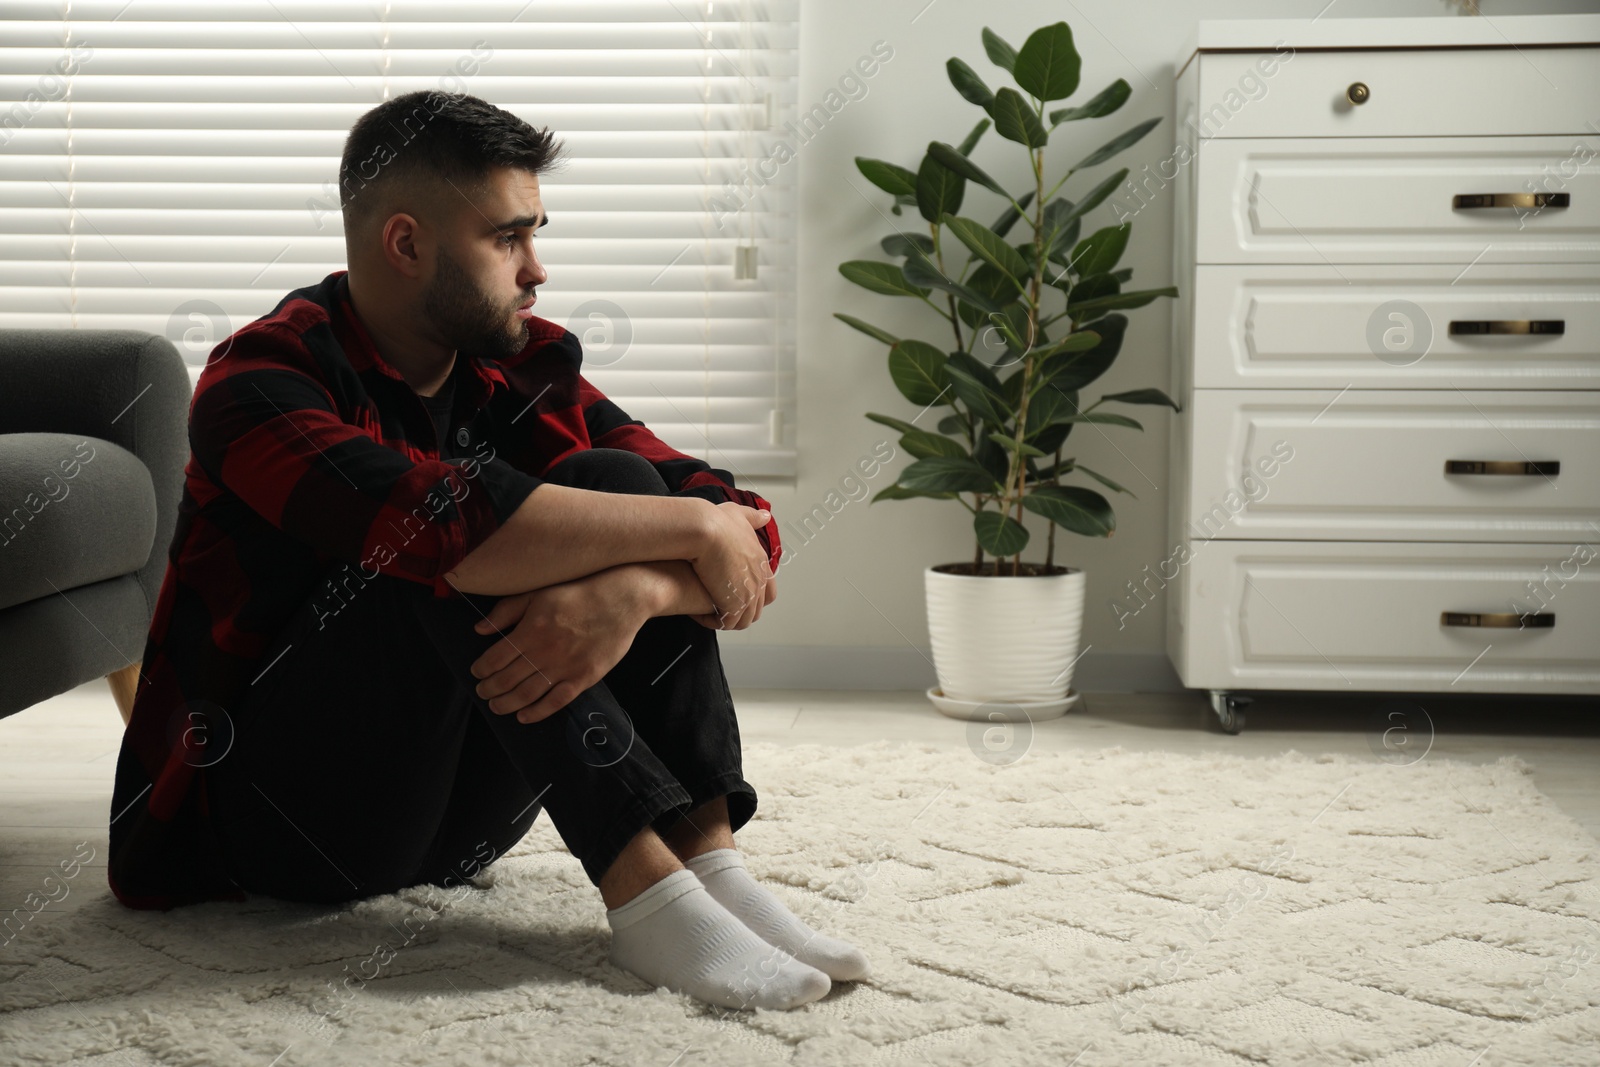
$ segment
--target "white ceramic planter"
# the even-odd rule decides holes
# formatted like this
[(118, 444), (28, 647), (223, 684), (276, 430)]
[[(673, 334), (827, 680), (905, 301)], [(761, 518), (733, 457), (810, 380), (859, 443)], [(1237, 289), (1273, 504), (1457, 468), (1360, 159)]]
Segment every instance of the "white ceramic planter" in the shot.
[(1025, 705), (1057, 703), (1058, 707), (1027, 715), (1031, 721), (1064, 713), (1080, 643), (1087, 576), (1081, 568), (1067, 568), (1063, 574), (1044, 576), (977, 576), (947, 573), (932, 565), (925, 570), (925, 593), (931, 643), (939, 688), (945, 698), (975, 705), (971, 714), (937, 703), (942, 713), (963, 718), (993, 718), (975, 707), (995, 702)]

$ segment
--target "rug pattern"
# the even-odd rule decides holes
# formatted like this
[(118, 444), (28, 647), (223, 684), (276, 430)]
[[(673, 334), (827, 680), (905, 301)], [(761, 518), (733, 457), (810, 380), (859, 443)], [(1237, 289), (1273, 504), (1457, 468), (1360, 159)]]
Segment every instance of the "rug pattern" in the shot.
[(1362, 1063), (1388, 1067), (1600, 1064), (1600, 844), (1534, 788), (1526, 765), (1511, 757), (1483, 767), (1432, 759), (1408, 766), (1292, 752), (1271, 759), (1122, 752), (1037, 753), (1003, 764), (962, 749), (884, 742), (859, 747), (746, 745), (745, 772), (761, 794), (758, 814), (737, 836), (751, 869), (813, 926), (862, 946), (875, 974), (794, 1012), (727, 1012), (643, 983), (605, 961), (609, 935), (599, 897), (545, 816), (517, 847), (465, 886), (417, 888), (333, 909), (256, 899), (147, 914), (120, 907), (101, 884), (76, 889), (98, 895), (70, 915), (26, 929), (0, 950), (0, 1062), (124, 1067), (296, 1067), (315, 1064), (558, 1064), (576, 1067), (810, 1067), (1175, 1064), (1224, 1067)]

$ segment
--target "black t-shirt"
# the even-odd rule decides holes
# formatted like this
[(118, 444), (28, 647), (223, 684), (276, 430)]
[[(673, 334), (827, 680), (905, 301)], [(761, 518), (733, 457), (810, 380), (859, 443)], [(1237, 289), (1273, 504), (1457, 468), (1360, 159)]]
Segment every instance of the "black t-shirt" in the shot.
[(432, 416), (440, 445), (440, 458), (448, 458), (455, 455), (455, 443), (450, 432), (450, 417), (453, 405), (454, 387), (454, 373), (452, 373), (438, 392), (433, 396), (417, 395)]

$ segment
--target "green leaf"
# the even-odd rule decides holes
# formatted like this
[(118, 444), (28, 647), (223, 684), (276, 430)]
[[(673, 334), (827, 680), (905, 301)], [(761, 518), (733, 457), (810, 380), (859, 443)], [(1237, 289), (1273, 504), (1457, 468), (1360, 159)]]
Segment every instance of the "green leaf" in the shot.
[(906, 499), (923, 498), (946, 499), (958, 499), (958, 494), (951, 492), (929, 492), (910, 489), (897, 484), (886, 486), (872, 496), (868, 503), (874, 503), (881, 499)]
[(1027, 263), (1009, 244), (978, 222), (947, 213), (943, 218), (944, 225), (978, 256), (1004, 274), (1022, 290), (1024, 281), (1031, 273)]
[[(1064, 230), (1106, 199), (1122, 184), (1129, 172), (1127, 168), (1122, 168), (1097, 184), (1078, 203), (1070, 203), (1067, 209), (1059, 216), (1058, 223)], [(1056, 255), (1053, 259), (1060, 260)]]
[(896, 233), (883, 238), (880, 243), (885, 252), (890, 255), (903, 257), (911, 255), (914, 248), (928, 254), (934, 253), (934, 242), (928, 235), (917, 233)]
[(838, 269), (845, 278), (869, 290), (886, 295), (903, 296), (927, 296), (927, 290), (908, 283), (900, 266), (876, 261), (854, 260), (840, 264)]
[(1026, 312), (1023, 308), (1023, 321), (1019, 321), (1018, 316), (1008, 310), (1006, 313), (993, 313), (989, 315), (990, 324), (998, 329), (1005, 340), (1008, 351), (1015, 352), (1025, 351), (1028, 347)]
[(916, 460), (901, 471), (897, 483), (908, 489), (936, 492), (994, 492), (1000, 485), (987, 470), (969, 457), (934, 456)]
[(1157, 289), (1135, 291), (1110, 295), (1086, 301), (1076, 305), (1069, 303), (1068, 309), (1073, 318), (1080, 321), (1085, 321), (1091, 316), (1098, 315), (1111, 310), (1141, 307), (1160, 297), (1175, 297), (1179, 294), (1176, 287), (1169, 286)]
[(1095, 186), (1066, 213), (1065, 222), (1069, 223), (1080, 218), (1089, 211), (1098, 206), (1125, 180), (1128, 173), (1128, 168), (1121, 168), (1103, 180)]
[(1103, 117), (1118, 110), (1131, 96), (1131, 88), (1124, 79), (1119, 78), (1082, 106), (1061, 109), (1050, 113), (1049, 117), (1053, 127), (1063, 122), (1092, 118)]
[(1031, 348), (1037, 348), (1046, 341), (1043, 331), (1033, 324), (1030, 332), (1029, 312), (1026, 305), (1019, 301), (1003, 308), (999, 313), (1005, 317), (1011, 330), (1002, 332), (1006, 337), (1008, 362), (1020, 362), (1022, 356)]
[[(1080, 278), (1076, 285), (1071, 286), (1066, 309), (1069, 314), (1076, 317), (1081, 306), (1093, 301), (1118, 294), (1121, 286), (1108, 274), (1103, 273)], [(916, 284), (922, 284), (916, 279), (908, 276), (908, 280)]]
[(1066, 353), (1088, 351), (1100, 343), (1101, 337), (1093, 330), (1081, 329), (1054, 343), (1036, 350), (1033, 354), (1037, 363), (1055, 356)]
[(1132, 268), (1122, 268), (1111, 272), (1111, 277), (1120, 284), (1130, 280), (1133, 272)]
[(899, 196), (915, 195), (916, 190), (916, 176), (905, 168), (892, 163), (859, 156), (854, 159), (860, 172), (873, 184), (884, 191)]
[(982, 509), (974, 517), (974, 530), (979, 543), (986, 552), (997, 557), (1014, 556), (1025, 548), (1029, 539), (1029, 530), (1002, 512)]
[(959, 58), (950, 58), (947, 63), (947, 73), (952, 84), (964, 99), (975, 105), (986, 108), (993, 99), (993, 93), (971, 67)]
[(1070, 416), (1079, 413), (1075, 393), (1045, 387), (1030, 399), (1024, 432), (1025, 438), (1032, 439), (1049, 427), (1064, 422)]
[(991, 126), (991, 120), (986, 117), (978, 122), (958, 147), (958, 151), (964, 156), (969, 155), (983, 134)]
[(1109, 394), (1102, 397), (1102, 401), (1115, 401), (1134, 404), (1157, 405), (1165, 405), (1170, 407), (1176, 412), (1181, 412), (1181, 407), (1161, 390), (1153, 388), (1146, 388), (1114, 394)]
[(945, 367), (947, 356), (932, 345), (917, 340), (901, 340), (891, 348), (888, 357), (888, 367), (895, 385), (908, 400), (921, 407), (937, 402), (950, 403), (950, 383)]
[(1000, 186), (993, 178), (962, 154), (950, 146), (941, 142), (935, 141), (929, 143), (927, 153), (950, 170), (968, 180), (973, 181), (1010, 200), (1010, 194)]
[(1087, 467), (1078, 466), (1077, 469), (1099, 481), (1113, 491), (1125, 493), (1137, 500), (1136, 494), (1103, 475)]
[(958, 314), (965, 324), (975, 330), (988, 323), (987, 315), (996, 309), (1003, 309), (1021, 300), (1021, 295), (1016, 285), (1001, 272), (987, 263), (980, 263), (977, 269), (966, 278), (965, 286), (990, 301), (986, 306), (963, 301), (957, 305)]
[(1005, 41), (986, 27), (982, 31), (982, 41), (988, 58), (1009, 73), (1013, 73), (1017, 59), (1017, 51)]
[(881, 329), (852, 316), (841, 313), (833, 313), (835, 317), (859, 331), (884, 343), (892, 345), (898, 342), (898, 338)]
[(1058, 463), (1039, 470), (1030, 472), (1042, 481), (1062, 474), (1069, 473), (1074, 469), (1075, 461), (1071, 458), (1065, 458)]
[(948, 437), (922, 430), (914, 429), (900, 436), (900, 445), (907, 452), (918, 459), (936, 456), (968, 457), (968, 452), (961, 444)]
[(1085, 488), (1069, 486), (1042, 486), (1021, 498), (1024, 508), (1033, 511), (1069, 531), (1087, 536), (1109, 536), (1115, 531), (1115, 518), (1109, 503), (1099, 493)]
[(1034, 239), (1030, 237), (1013, 245), (1013, 249), (1017, 254), (1029, 267), (1029, 278), (1031, 279), (1037, 250)]
[(949, 363), (959, 366), (989, 389), (998, 393), (1002, 387), (999, 379), (992, 368), (968, 352), (957, 350), (949, 354)]
[(1010, 409), (1016, 411), (1020, 411), (1023, 379), (1027, 368), (1019, 368), (1002, 382), (1002, 396)]
[(1125, 222), (1117, 226), (1103, 228), (1080, 241), (1071, 256), (1076, 271), (1083, 277), (1110, 272), (1116, 265), (1125, 250), (1131, 231), (1131, 223)]
[(1057, 421), (1069, 423), (1088, 423), (1118, 425), (1139, 430), (1143, 429), (1141, 424), (1131, 418), (1113, 413), (1091, 412), (1063, 418)]
[(959, 413), (942, 417), (938, 424), (938, 431), (944, 434), (951, 435), (959, 433), (965, 433), (967, 429), (967, 417)]
[(929, 222), (937, 223), (945, 212), (953, 213), (958, 210), (964, 194), (965, 179), (940, 163), (932, 155), (925, 155), (916, 176), (916, 189), (917, 205), (922, 216)]
[(1063, 260), (1077, 238), (1079, 227), (1078, 215), (1074, 214), (1075, 205), (1069, 200), (1058, 197), (1046, 205), (1042, 214), (1040, 235), (1045, 244), (1047, 258), (1054, 260)]
[(1004, 237), (1021, 217), (1018, 206), (1025, 210), (1033, 200), (1036, 191), (1029, 190), (1013, 205), (1009, 205), (989, 228), (999, 236)]
[(987, 311), (996, 310), (1000, 305), (984, 294), (952, 280), (942, 274), (932, 262), (919, 250), (908, 256), (904, 270), (905, 276), (910, 283), (951, 293), (961, 300)]
[(989, 432), (988, 426), (980, 421), (978, 425), (980, 429), (974, 446), (973, 459), (988, 471), (997, 485), (1003, 483), (1010, 473), (1009, 466), (1010, 462), (1004, 450), (996, 444)]
[(945, 369), (952, 390), (967, 407), (986, 421), (997, 426), (1003, 426), (1012, 416), (997, 388), (991, 388), (965, 367), (951, 361)]
[(1079, 83), (1081, 59), (1074, 45), (1071, 29), (1064, 21), (1033, 31), (1017, 54), (1013, 72), (1018, 84), (1033, 96), (1042, 101), (1065, 99), (1075, 92)]
[(870, 412), (865, 415), (871, 420), (895, 429), (902, 433), (918, 431), (918, 427), (906, 420), (895, 417)]
[(1128, 322), (1127, 316), (1119, 314), (1111, 314), (1096, 322), (1092, 332), (1099, 335), (1100, 342), (1086, 351), (1069, 352), (1049, 358), (1036, 368), (1041, 381), (1061, 390), (1070, 391), (1079, 389), (1098, 378), (1112, 365), (1120, 351)]
[(1000, 435), (994, 438), (998, 445), (1010, 452), (1014, 452), (1027, 456), (1044, 456), (1049, 454), (1025, 442), (1019, 444), (1013, 437), (1006, 435)]
[(1070, 169), (1075, 171), (1096, 165), (1109, 159), (1140, 139), (1161, 121), (1159, 116), (1139, 124), (1115, 138), (1081, 160)]
[(1048, 133), (1032, 109), (1020, 94), (1008, 87), (1002, 87), (987, 109), (995, 124), (996, 131), (1008, 139), (1025, 145), (1031, 149), (1043, 147), (1048, 143)]
[[(1074, 428), (1073, 424), (1058, 422), (1049, 426), (1031, 439), (1031, 443), (1046, 452), (1055, 452), (1060, 449)], [(1065, 395), (1075, 409), (1079, 401), (1079, 393), (1075, 390), (1066, 390)]]

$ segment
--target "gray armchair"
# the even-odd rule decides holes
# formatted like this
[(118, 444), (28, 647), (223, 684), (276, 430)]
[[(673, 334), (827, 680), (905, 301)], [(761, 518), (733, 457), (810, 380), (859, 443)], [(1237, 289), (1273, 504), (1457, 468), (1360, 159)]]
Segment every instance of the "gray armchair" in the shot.
[(192, 391), (183, 359), (166, 338), (135, 330), (0, 329), (0, 718), (106, 675), (126, 723), (131, 711), (135, 683), (174, 532), (188, 450), (186, 419)]

